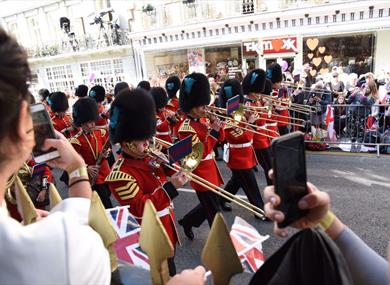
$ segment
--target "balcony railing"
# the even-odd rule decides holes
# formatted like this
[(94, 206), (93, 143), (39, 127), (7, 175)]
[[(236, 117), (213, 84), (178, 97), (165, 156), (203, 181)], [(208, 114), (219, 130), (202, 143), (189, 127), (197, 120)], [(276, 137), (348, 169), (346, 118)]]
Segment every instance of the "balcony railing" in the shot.
[(110, 33), (103, 32), (98, 35), (85, 35), (81, 37), (63, 37), (62, 41), (54, 42), (47, 42), (40, 45), (34, 48), (27, 48), (27, 53), (30, 58), (38, 58), (78, 52), (87, 51), (91, 51), (109, 47), (128, 45), (130, 42), (127, 31), (118, 31), (114, 32), (108, 32)]

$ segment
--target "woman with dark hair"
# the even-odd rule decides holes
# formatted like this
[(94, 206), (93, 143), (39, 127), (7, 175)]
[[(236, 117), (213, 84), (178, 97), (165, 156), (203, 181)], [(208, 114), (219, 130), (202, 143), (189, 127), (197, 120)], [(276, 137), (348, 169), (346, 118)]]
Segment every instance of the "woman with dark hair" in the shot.
[(59, 203), (50, 213), (42, 212), (40, 218), (47, 216), (34, 224), (24, 226), (8, 216), (4, 196), (8, 179), (21, 168), (23, 164), (30, 156), (35, 143), (33, 124), (29, 108), (29, 101), (28, 82), (30, 78), (30, 70), (28, 65), (26, 52), (18, 45), (16, 41), (0, 29), (0, 243), (1, 253), (4, 258), (0, 258), (0, 269), (1, 283), (16, 284), (108, 284), (110, 280), (110, 262), (108, 253), (105, 249), (101, 237), (88, 226), (88, 219), (91, 202), (91, 188), (89, 183), (84, 161), (61, 134), (57, 133), (60, 139), (46, 139), (44, 146), (47, 150), (52, 147), (59, 151), (60, 157), (47, 163), (51, 166), (62, 168), (70, 173), (70, 179), (69, 198)]

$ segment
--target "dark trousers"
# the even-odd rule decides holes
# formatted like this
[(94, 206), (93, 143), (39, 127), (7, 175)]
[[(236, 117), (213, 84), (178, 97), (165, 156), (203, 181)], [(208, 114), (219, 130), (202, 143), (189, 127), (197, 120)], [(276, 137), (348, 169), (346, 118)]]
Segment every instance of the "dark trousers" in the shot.
[[(225, 190), (234, 195), (238, 192), (239, 188), (242, 187), (248, 199), (251, 204), (262, 209), (264, 208), (264, 203), (261, 196), (259, 187), (258, 186), (253, 169), (232, 169), (232, 176), (226, 185)], [(224, 198), (221, 199), (224, 200)]]
[(278, 129), (279, 133), (281, 136), (289, 133), (288, 127), (286, 126), (278, 126)]
[(202, 192), (196, 191), (197, 196), (200, 203), (184, 216), (182, 220), (184, 224), (189, 225), (193, 227), (198, 227), (207, 219), (208, 223), (211, 229), (212, 223), (216, 214), (216, 213), (220, 211), (220, 206), (217, 195), (210, 191)]
[(167, 259), (169, 274), (172, 278), (175, 274), (176, 276), (176, 268), (174, 260), (175, 255), (172, 257)]
[(92, 188), (93, 190), (97, 192), (105, 208), (113, 208), (110, 198), (111, 193), (107, 184), (95, 184)]
[(262, 167), (263, 168), (265, 177), (266, 177), (267, 185), (271, 185), (273, 184), (271, 179), (268, 177), (268, 173), (269, 171), (272, 167), (271, 156), (272, 156), (270, 146), (269, 148), (261, 149), (255, 149), (255, 153), (258, 161)]

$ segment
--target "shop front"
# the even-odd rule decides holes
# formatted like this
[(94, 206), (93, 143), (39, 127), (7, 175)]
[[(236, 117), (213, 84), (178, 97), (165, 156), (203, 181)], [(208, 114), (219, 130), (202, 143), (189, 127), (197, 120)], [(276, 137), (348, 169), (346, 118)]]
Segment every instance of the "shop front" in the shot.
[(375, 33), (364, 33), (366, 34), (343, 35), (308, 37), (303, 39), (303, 62), (311, 63), (314, 71), (323, 75), (332, 71), (333, 66), (334, 67), (342, 68), (344, 73), (355, 73), (359, 75), (369, 72), (373, 72), (374, 64), (375, 38)]
[(298, 38), (294, 36), (295, 37), (287, 37), (271, 38), (261, 39), (257, 41), (253, 41), (243, 42), (243, 57), (244, 65), (246, 72), (247, 72), (254, 68), (260, 68), (265, 69), (274, 62), (281, 64), (286, 71), (289, 68), (293, 69), (294, 64), (298, 58), (299, 54), (298, 43)]

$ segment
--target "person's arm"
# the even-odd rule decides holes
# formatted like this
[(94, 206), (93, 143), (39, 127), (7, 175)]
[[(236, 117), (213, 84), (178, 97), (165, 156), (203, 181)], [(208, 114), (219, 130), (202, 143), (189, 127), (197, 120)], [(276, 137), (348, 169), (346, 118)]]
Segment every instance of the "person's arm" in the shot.
[[(355, 284), (388, 284), (387, 268), (388, 263), (370, 248), (348, 228), (335, 216), (329, 212), (330, 204), (329, 194), (320, 191), (312, 184), (308, 182), (308, 188), (309, 194), (304, 197), (299, 201), (298, 205), (299, 209), (308, 210), (308, 214), (292, 224), (291, 226), (300, 229), (308, 228), (326, 224), (325, 231), (336, 243), (345, 258), (352, 275)], [(274, 230), (277, 235), (285, 237), (289, 234), (287, 228), (281, 229), (276, 225), (284, 220), (284, 214), (276, 209), (280, 202), (280, 197), (274, 193), (274, 186), (267, 186), (264, 191), (266, 203), (265, 208), (266, 216), (275, 222)]]

